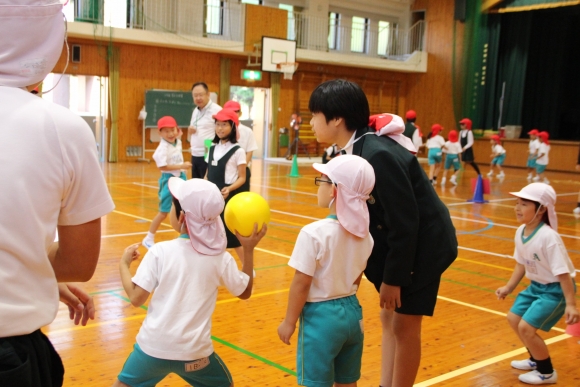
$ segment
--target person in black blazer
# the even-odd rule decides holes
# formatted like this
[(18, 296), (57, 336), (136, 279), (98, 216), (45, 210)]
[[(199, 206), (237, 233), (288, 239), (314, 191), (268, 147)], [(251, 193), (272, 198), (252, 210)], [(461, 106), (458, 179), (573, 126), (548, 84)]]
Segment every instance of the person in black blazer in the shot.
[(367, 203), (370, 215), (370, 231), (375, 244), (365, 272), (366, 277), (374, 284), (379, 294), (383, 330), (382, 347), (381, 385), (412, 386), (419, 366), (421, 354), (421, 325), (423, 316), (432, 316), (442, 273), (450, 266), (457, 256), (457, 243), (456, 234), (448, 210), (434, 190), (426, 174), (413, 153), (389, 136), (379, 136), (368, 126), (370, 112), (367, 97), (357, 84), (341, 79), (324, 82), (315, 89), (310, 98), (309, 109), (313, 115), (311, 122), (312, 128), (319, 142), (337, 144), (345, 153), (358, 155), (366, 159), (373, 167), (376, 177), (376, 184)]

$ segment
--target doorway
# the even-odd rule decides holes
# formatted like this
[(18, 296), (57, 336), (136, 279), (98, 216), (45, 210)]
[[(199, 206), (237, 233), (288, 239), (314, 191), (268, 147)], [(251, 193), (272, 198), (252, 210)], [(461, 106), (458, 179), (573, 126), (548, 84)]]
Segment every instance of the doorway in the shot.
[[(105, 124), (108, 110), (108, 89), (108, 77), (61, 74), (50, 73), (45, 79), (42, 84), (42, 98), (65, 107), (69, 109), (84, 119), (91, 129), (95, 138), (99, 161), (104, 163), (106, 152), (107, 128)], [(43, 90), (50, 90), (54, 87), (53, 91), (45, 92)]]
[(258, 148), (253, 154), (253, 157), (260, 159), (269, 157), (268, 152), (268, 130), (270, 123), (271, 112), (270, 101), (270, 89), (239, 86), (230, 86), (230, 94), (229, 99), (237, 101), (241, 106), (242, 115), (239, 122), (252, 129)]

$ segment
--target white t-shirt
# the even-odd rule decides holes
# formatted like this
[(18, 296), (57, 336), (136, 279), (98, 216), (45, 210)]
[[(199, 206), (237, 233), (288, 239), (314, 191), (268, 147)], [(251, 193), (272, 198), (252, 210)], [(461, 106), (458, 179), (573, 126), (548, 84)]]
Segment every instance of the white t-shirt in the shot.
[(420, 130), (418, 129), (416, 129), (413, 134), (412, 139), (412, 141), (416, 149), (419, 150), (423, 143)]
[(216, 304), (219, 286), (225, 286), (232, 295), (237, 296), (244, 292), (249, 281), (249, 276), (239, 270), (233, 257), (227, 252), (215, 256), (201, 255), (193, 248), (188, 238), (179, 238), (169, 241), (156, 243), (146, 254), (132, 279), (133, 283), (153, 294), (150, 300), (147, 315), (135, 340), (145, 353), (153, 357), (170, 360), (194, 360), (208, 356), (214, 352), (211, 337), (211, 320)]
[(515, 248), (514, 257), (517, 262), (525, 266), (526, 277), (541, 284), (559, 282), (557, 276), (568, 272), (573, 279), (575, 276), (575, 269), (568, 255), (565, 247), (560, 235), (549, 226), (544, 224), (527, 238), (526, 242), (522, 241), (522, 237), (525, 225), (521, 225), (517, 230), (515, 236)]
[[(152, 157), (156, 163), (157, 167), (164, 167), (170, 165), (178, 165), (183, 164), (184, 160), (182, 150), (182, 144), (181, 140), (177, 139), (175, 144), (172, 144), (162, 138)], [(163, 173), (169, 173), (177, 177), (179, 177), (182, 170), (172, 170), (170, 171), (163, 171)]]
[(0, 337), (28, 334), (52, 322), (58, 310), (58, 293), (56, 279), (47, 255), (55, 237), (57, 225), (80, 225), (102, 217), (113, 210), (114, 206), (99, 164), (94, 136), (84, 120), (67, 109), (42, 99), (22, 89), (0, 86), (0, 179), (2, 183), (0, 209)]
[(445, 143), (445, 141), (443, 137), (439, 135), (437, 135), (428, 139), (426, 143), (426, 147), (429, 149), (438, 148), (442, 148), (442, 147)]
[(214, 139), (215, 135), (215, 119), (211, 117), (223, 109), (217, 104), (210, 100), (206, 106), (202, 109), (195, 108), (192, 114), (190, 125), (196, 128), (196, 133), (192, 134), (190, 138), (191, 152), (192, 156), (201, 157), (205, 154), (204, 140), (209, 139)]
[(443, 152), (448, 154), (451, 155), (456, 155), (462, 152), (462, 148), (459, 142), (454, 142), (446, 141), (443, 150)]
[(499, 144), (496, 144), (492, 145), (492, 153), (498, 155), (498, 156), (506, 153), (506, 151), (503, 147), (503, 146)]
[(238, 143), (246, 153), (255, 151), (258, 147), (257, 143), (254, 136), (252, 129), (244, 125), (240, 124), (238, 128), (240, 133), (240, 137)]
[(532, 155), (536, 155), (540, 145), (540, 142), (537, 138), (533, 140), (530, 140), (529, 145), (529, 154)]
[[(235, 152), (226, 163), (225, 174), (225, 178), (224, 180), (227, 185), (234, 183), (238, 178), (238, 166), (246, 163), (246, 157), (245, 152), (240, 146)], [(224, 144), (219, 143), (214, 145), (214, 160), (218, 161), (235, 145), (228, 141)]]
[(537, 154), (538, 156), (543, 155), (543, 156), (537, 158), (536, 160), (536, 164), (544, 165), (548, 165), (549, 163), (549, 156), (550, 146), (544, 143), (540, 143)]
[(298, 237), (288, 265), (305, 274), (313, 277), (307, 300), (309, 302), (317, 302), (340, 298), (356, 294), (357, 286), (353, 284), (365, 268), (374, 243), (370, 233), (364, 238), (359, 238), (345, 230), (337, 220), (326, 218), (304, 226), (301, 230)]

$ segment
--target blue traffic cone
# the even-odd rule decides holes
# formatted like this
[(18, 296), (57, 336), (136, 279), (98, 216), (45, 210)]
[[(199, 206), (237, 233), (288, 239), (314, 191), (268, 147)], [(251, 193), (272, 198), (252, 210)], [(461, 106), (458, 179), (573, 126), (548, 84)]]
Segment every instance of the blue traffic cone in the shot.
[(474, 191), (474, 195), (472, 199), (467, 201), (469, 202), (480, 203), (485, 203), (489, 201), (485, 200), (484, 199), (484, 192), (483, 179), (481, 175), (478, 175), (476, 182)]
[(297, 157), (296, 153), (293, 157), (292, 166), (290, 174), (289, 173), (288, 177), (298, 177), (296, 178), (303, 177), (299, 174)]

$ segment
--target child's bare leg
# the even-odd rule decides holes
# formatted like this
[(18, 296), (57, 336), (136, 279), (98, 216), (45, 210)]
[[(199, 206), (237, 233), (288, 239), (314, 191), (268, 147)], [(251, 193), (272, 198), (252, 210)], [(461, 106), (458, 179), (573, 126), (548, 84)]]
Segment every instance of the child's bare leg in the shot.
[(334, 386), (337, 387), (357, 387), (357, 383), (355, 382), (353, 383), (344, 384), (340, 383), (335, 383)]
[(421, 355), (421, 335), (422, 315), (410, 315), (394, 313), (393, 320), (393, 330), (396, 342), (396, 350), (395, 354), (392, 387), (412, 387), (416, 377), (420, 363)]
[(547, 347), (544, 341), (537, 333), (537, 329), (529, 324), (523, 320), (520, 320), (518, 327), (519, 336), (524, 344), (528, 349), (532, 355), (534, 359), (538, 360), (542, 360), (547, 359), (550, 355)]
[(439, 163), (435, 164), (434, 175), (435, 179), (439, 173), (441, 169), (441, 165), (442, 164)]
[(433, 180), (435, 165), (433, 164), (429, 166), (429, 180)]
[(154, 218), (151, 223), (149, 231), (151, 234), (155, 234), (161, 224), (165, 219), (167, 217), (168, 213), (164, 212), (159, 212)]
[[(448, 169), (444, 169), (442, 175), (442, 179), (446, 179), (446, 174), (447, 176)], [(579, 195), (580, 197), (580, 192)]]
[(113, 385), (112, 387), (132, 387), (122, 382), (117, 379)]
[(382, 308), (380, 312), (380, 317), (382, 328), (381, 355), (381, 365), (380, 386), (385, 387), (392, 387), (392, 382), (396, 344), (392, 326), (394, 312)]

